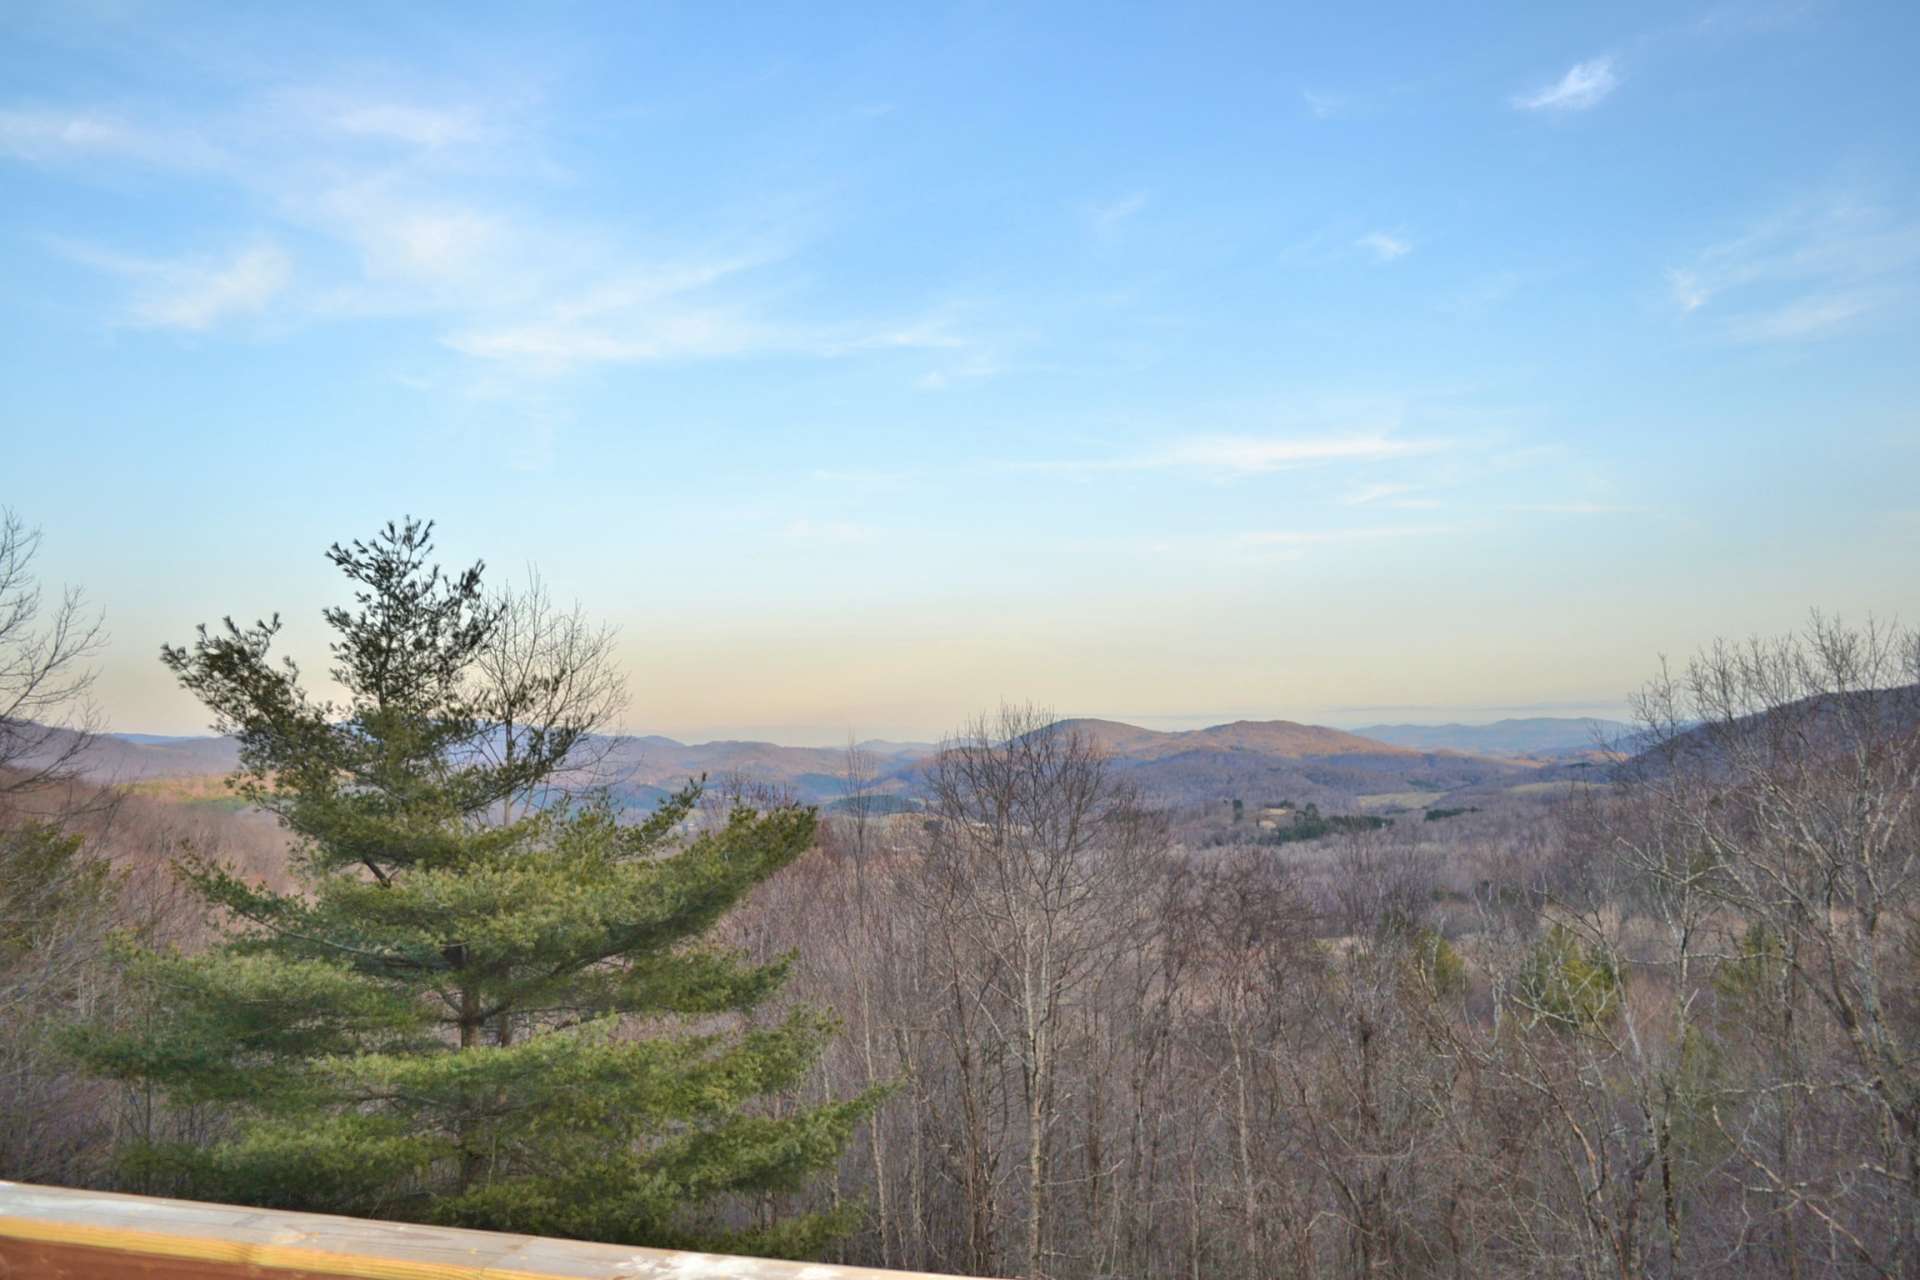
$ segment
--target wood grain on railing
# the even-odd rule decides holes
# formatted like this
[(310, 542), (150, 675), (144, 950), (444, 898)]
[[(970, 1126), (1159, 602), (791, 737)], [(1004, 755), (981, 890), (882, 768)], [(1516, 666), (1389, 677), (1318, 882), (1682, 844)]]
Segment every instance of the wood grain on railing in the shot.
[(0, 1182), (0, 1280), (75, 1280), (141, 1277), (147, 1280), (336, 1280), (822, 1280), (940, 1280), (920, 1273), (651, 1249)]

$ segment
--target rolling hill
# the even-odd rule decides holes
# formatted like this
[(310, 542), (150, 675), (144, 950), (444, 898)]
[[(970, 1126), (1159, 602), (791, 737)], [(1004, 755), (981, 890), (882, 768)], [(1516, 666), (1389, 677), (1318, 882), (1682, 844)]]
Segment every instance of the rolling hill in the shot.
[(1237, 798), (1249, 803), (1314, 802), (1324, 807), (1345, 807), (1358, 796), (1406, 792), (1442, 793), (1464, 787), (1500, 785), (1532, 774), (1532, 764), (1448, 751), (1427, 751), (1383, 742), (1342, 730), (1287, 721), (1239, 721), (1191, 731), (1159, 732), (1104, 719), (1063, 722), (1091, 736), (1112, 754), (1115, 767), (1133, 779), (1151, 798), (1170, 804), (1195, 804)]

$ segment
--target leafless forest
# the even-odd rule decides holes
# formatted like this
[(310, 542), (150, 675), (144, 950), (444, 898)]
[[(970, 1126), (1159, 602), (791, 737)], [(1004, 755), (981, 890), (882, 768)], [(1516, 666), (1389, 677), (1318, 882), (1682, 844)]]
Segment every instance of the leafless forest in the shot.
[(1920, 722), (1913, 636), (1819, 625), (1799, 641), (1719, 650), (1650, 687), (1640, 708), (1659, 741), (1609, 788), (1302, 845), (1188, 850), (1177, 822), (1112, 781), (1097, 754), (1021, 712), (976, 725), (938, 758), (926, 818), (836, 819), (817, 857), (772, 887), (742, 935), (753, 948), (799, 955), (801, 996), (841, 1010), (847, 1029), (818, 1087), (829, 1094), (890, 1080), (898, 1090), (841, 1171), (832, 1195), (865, 1199), (870, 1223), (845, 1254), (858, 1261), (995, 1276), (1908, 1275), (1920, 1266), (1920, 818)]
[[(925, 768), (923, 812), (864, 806), (873, 765), (848, 751), (848, 792), (814, 849), (729, 922), (730, 942), (760, 957), (793, 956), (790, 999), (836, 1010), (843, 1029), (803, 1101), (890, 1090), (817, 1200), (862, 1206), (865, 1226), (838, 1245), (838, 1260), (985, 1276), (1899, 1276), (1920, 1273), (1920, 655), (1912, 632), (1817, 622), (1799, 638), (1716, 649), (1647, 686), (1638, 710), (1652, 742), (1601, 786), (1513, 795), (1469, 813), (1279, 845), (1200, 839), (1203, 818), (1141, 794), (1089, 739), (1033, 710), (1003, 708), (952, 737)], [(25, 738), (8, 738), (0, 913), (0, 1172), (25, 1181), (113, 1185), (115, 1142), (130, 1131), (210, 1132), (219, 1119), (80, 1079), (62, 1058), (61, 1027), (112, 1002), (137, 1021), (143, 998), (116, 977), (116, 932), (196, 946), (204, 928), (168, 885), (169, 853), (188, 845), (272, 877), (278, 834), (259, 815), (171, 805), (27, 767)], [(71, 643), (2, 678), (76, 698), (58, 679), (85, 656), (84, 617), (69, 603)], [(781, 800), (720, 784), (713, 805)], [(739, 1204), (741, 1218), (773, 1218), (794, 1205)]]

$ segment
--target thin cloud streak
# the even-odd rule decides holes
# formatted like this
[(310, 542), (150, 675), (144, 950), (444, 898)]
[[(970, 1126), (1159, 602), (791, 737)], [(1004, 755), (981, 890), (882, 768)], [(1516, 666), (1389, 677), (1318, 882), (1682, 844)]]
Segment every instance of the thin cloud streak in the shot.
[(1346, 100), (1341, 96), (1323, 93), (1303, 88), (1301, 92), (1302, 99), (1308, 111), (1314, 118), (1323, 120), (1333, 118), (1340, 114), (1346, 104)]
[(260, 317), (288, 288), (294, 275), (291, 257), (277, 244), (262, 241), (243, 246), (224, 256), (155, 260), (106, 253), (87, 246), (55, 242), (55, 248), (73, 261), (132, 281), (134, 291), (118, 323), (137, 328), (202, 332), (231, 320)]
[(291, 261), (284, 252), (271, 245), (258, 245), (239, 251), (227, 262), (204, 267), (182, 267), (168, 270), (164, 291), (137, 302), (132, 312), (136, 322), (153, 327), (200, 331), (230, 317), (260, 314), (287, 287), (292, 275)]
[(1409, 241), (1381, 231), (1375, 231), (1359, 238), (1356, 242), (1356, 246), (1370, 251), (1378, 262), (1385, 263), (1399, 259), (1412, 251), (1413, 246)]
[(1807, 296), (1780, 307), (1735, 318), (1728, 324), (1727, 333), (1735, 342), (1758, 343), (1802, 341), (1834, 336), (1853, 327), (1854, 323), (1885, 305), (1891, 299), (1888, 293), (1862, 290), (1850, 292)]
[(1262, 547), (1301, 547), (1361, 541), (1362, 542), (1438, 536), (1457, 532), (1454, 525), (1428, 525), (1424, 526), (1395, 526), (1321, 530), (1273, 530), (1251, 531), (1238, 535), (1236, 541), (1245, 546)]
[(343, 132), (431, 148), (476, 140), (482, 133), (469, 112), (437, 110), (390, 103), (371, 103), (346, 108), (331, 116), (329, 121)]
[[(1401, 507), (1417, 504), (1407, 496), (1420, 490), (1421, 486), (1405, 483), (1378, 483), (1365, 485), (1351, 491), (1339, 499), (1341, 505), (1352, 506), (1371, 505), (1377, 503)], [(1419, 499), (1417, 505), (1437, 505)]]
[(92, 109), (60, 110), (17, 108), (0, 110), (0, 153), (33, 164), (59, 164), (105, 157), (182, 171), (202, 171), (223, 168), (231, 163), (229, 155), (194, 132), (170, 131), (131, 123), (115, 114)]
[(1576, 111), (1589, 109), (1599, 104), (1617, 88), (1620, 82), (1611, 56), (1603, 56), (1575, 64), (1556, 82), (1532, 93), (1515, 96), (1510, 102), (1515, 109), (1530, 111)]
[(1118, 239), (1124, 225), (1147, 207), (1150, 198), (1147, 192), (1139, 191), (1096, 207), (1089, 218), (1094, 237), (1104, 243), (1111, 243)]
[(1231, 435), (1195, 436), (1177, 440), (1158, 450), (1129, 457), (1057, 461), (1017, 464), (1021, 469), (1067, 471), (1144, 471), (1186, 469), (1238, 475), (1256, 475), (1327, 464), (1381, 462), (1436, 453), (1452, 447), (1451, 442), (1436, 440), (1404, 440), (1377, 433), (1314, 437)]
[(1896, 220), (1870, 201), (1842, 192), (1807, 198), (1754, 224), (1743, 234), (1702, 249), (1688, 265), (1669, 268), (1665, 274), (1669, 298), (1682, 318), (1704, 317), (1723, 338), (1742, 344), (1815, 340), (1849, 330), (1874, 313), (1887, 309), (1912, 296), (1920, 266), (1920, 222)]

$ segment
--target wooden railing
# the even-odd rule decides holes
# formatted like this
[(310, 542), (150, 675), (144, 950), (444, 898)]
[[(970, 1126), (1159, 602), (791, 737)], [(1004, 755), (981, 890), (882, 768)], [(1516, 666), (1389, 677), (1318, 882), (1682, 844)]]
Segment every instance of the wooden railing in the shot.
[(938, 1280), (916, 1273), (659, 1250), (0, 1182), (0, 1280), (72, 1280), (144, 1277), (156, 1280), (251, 1277), (261, 1280), (315, 1280), (338, 1277), (372, 1280), (884, 1280)]

